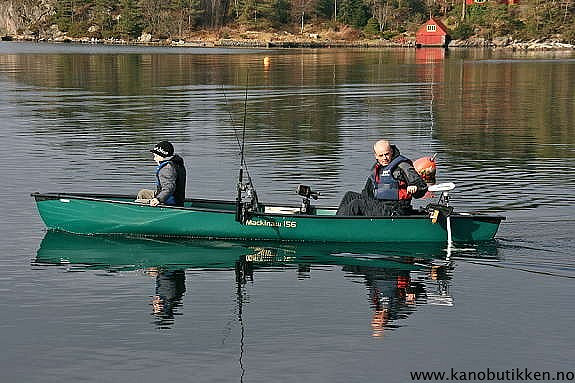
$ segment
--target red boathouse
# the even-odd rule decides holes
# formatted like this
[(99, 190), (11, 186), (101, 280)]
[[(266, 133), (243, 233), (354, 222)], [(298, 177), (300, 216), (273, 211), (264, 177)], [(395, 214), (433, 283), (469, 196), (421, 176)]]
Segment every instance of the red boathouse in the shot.
[(416, 47), (431, 46), (439, 47), (443, 47), (447, 48), (451, 38), (448, 33), (448, 29), (442, 22), (437, 19), (431, 18), (422, 26), (419, 29), (416, 33)]

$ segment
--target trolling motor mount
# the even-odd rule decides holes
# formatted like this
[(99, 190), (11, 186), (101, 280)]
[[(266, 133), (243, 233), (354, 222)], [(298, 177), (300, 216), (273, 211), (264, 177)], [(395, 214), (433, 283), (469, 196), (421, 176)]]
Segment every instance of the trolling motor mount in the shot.
[(256, 211), (258, 207), (258, 200), (256, 191), (251, 182), (246, 183), (238, 185), (241, 195), (240, 204), (241, 208), (239, 220), (243, 225), (249, 219), (250, 213)]
[(236, 210), (236, 221), (244, 225), (249, 218), (251, 212), (257, 211), (259, 204), (257, 194), (254, 186), (248, 174), (248, 181), (243, 183), (242, 178), (243, 169), (240, 169), (240, 175), (237, 187)]
[(311, 205), (310, 198), (317, 200), (320, 194), (320, 193), (312, 190), (310, 186), (300, 184), (297, 188), (296, 191), (297, 194), (303, 197), (302, 200), (300, 211), (303, 214), (309, 214), (311, 211)]
[(428, 190), (431, 192), (441, 192), (439, 199), (437, 203), (438, 204), (442, 204), (447, 207), (449, 206), (449, 191), (453, 190), (455, 188), (455, 184), (451, 182), (447, 182), (429, 186)]

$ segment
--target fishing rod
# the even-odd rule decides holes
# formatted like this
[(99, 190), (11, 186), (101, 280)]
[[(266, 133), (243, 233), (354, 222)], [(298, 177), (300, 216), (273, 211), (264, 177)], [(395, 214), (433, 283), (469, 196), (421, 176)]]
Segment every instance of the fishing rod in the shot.
[[(245, 168), (246, 174), (249, 180), (251, 180), (247, 163), (244, 158), (243, 153), (243, 146), (238, 135), (237, 128), (236, 130), (236, 125), (237, 125), (232, 115), (230, 110), (228, 108), (228, 116), (234, 130), (234, 137), (236, 138), (236, 142), (241, 153), (241, 163)], [(226, 93), (222, 83), (222, 90), (225, 102), (226, 105), (229, 106), (229, 104)], [(247, 99), (247, 94), (246, 97)]]
[[(236, 209), (235, 220), (243, 224), (247, 221), (250, 209), (251, 210), (257, 209), (258, 203), (257, 194), (250, 175), (245, 158), (245, 139), (246, 131), (247, 111), (248, 89), (248, 76), (246, 73), (246, 84), (244, 104), (244, 110), (242, 128), (241, 143), (237, 131), (235, 121), (234, 121), (230, 111), (228, 111), (233, 128), (237, 143), (240, 149), (240, 166), (238, 178), (236, 201)], [(244, 168), (248, 180), (244, 183), (243, 177), (244, 173)], [(227, 105), (227, 98), (225, 94), (225, 90), (221, 87), (224, 93), (224, 97)]]
[(243, 306), (245, 298), (245, 292), (244, 288), (249, 276), (253, 282), (253, 271), (251, 263), (246, 261), (246, 256), (242, 255), (239, 260), (237, 260), (235, 264), (236, 284), (236, 299), (238, 312), (237, 313), (237, 318), (240, 325), (240, 354), (238, 360), (241, 371), (240, 379), (240, 383), (242, 383), (246, 372), (246, 369), (243, 362), (244, 350), (245, 328), (243, 314)]
[(244, 159), (245, 136), (246, 123), (247, 105), (247, 98), (248, 90), (246, 82), (246, 87), (244, 103), (244, 109), (242, 129), (242, 139), (240, 149), (240, 165), (237, 188), (236, 205), (236, 209), (235, 220), (243, 224), (245, 221), (244, 207), (242, 201), (242, 196), (244, 187), (243, 182), (243, 174), (245, 158)]

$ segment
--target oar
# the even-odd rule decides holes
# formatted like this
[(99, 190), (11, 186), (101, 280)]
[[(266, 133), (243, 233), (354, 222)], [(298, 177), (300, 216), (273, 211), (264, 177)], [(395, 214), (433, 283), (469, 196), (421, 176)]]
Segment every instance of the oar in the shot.
[[(441, 192), (442, 194), (440, 198), (440, 202), (443, 199), (445, 202), (445, 206), (449, 206), (449, 197), (448, 193), (455, 188), (455, 184), (451, 182), (446, 183), (442, 183), (435, 185), (428, 186), (428, 190), (432, 192)], [(452, 232), (451, 227), (450, 214), (447, 214), (446, 218), (447, 222), (447, 256), (446, 258), (449, 259), (451, 255), (452, 245)]]

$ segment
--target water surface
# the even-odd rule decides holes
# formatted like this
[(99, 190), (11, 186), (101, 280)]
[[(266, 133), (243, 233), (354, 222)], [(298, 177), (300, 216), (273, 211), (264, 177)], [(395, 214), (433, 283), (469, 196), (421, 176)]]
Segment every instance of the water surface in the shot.
[[(574, 224), (575, 90), (575, 54), (568, 52), (443, 51), (402, 49), (244, 50), (82, 46), (2, 42), (0, 46), (0, 130), (3, 134), (2, 198), (0, 286), (2, 312), (0, 365), (4, 382), (60, 382), (64, 381), (137, 382), (192, 378), (199, 382), (291, 382), (410, 381), (410, 371), (478, 371), (523, 368), (544, 371), (571, 371), (575, 339), (572, 330), (575, 266), (572, 256)], [(458, 210), (502, 214), (507, 217), (494, 243), (456, 248), (448, 260), (444, 247), (390, 245), (376, 248), (216, 241), (167, 241), (89, 238), (46, 233), (28, 193), (58, 191), (131, 193), (153, 185), (153, 166), (148, 149), (159, 140), (169, 138), (187, 161), (189, 196), (233, 199), (239, 161), (237, 135), (241, 128), (246, 105), (246, 159), (261, 200), (298, 203), (295, 186), (306, 183), (321, 192), (320, 205), (336, 205), (345, 191), (361, 189), (372, 162), (371, 145), (376, 139), (389, 138), (411, 159), (438, 153), (439, 180), (458, 184), (451, 200)]]

